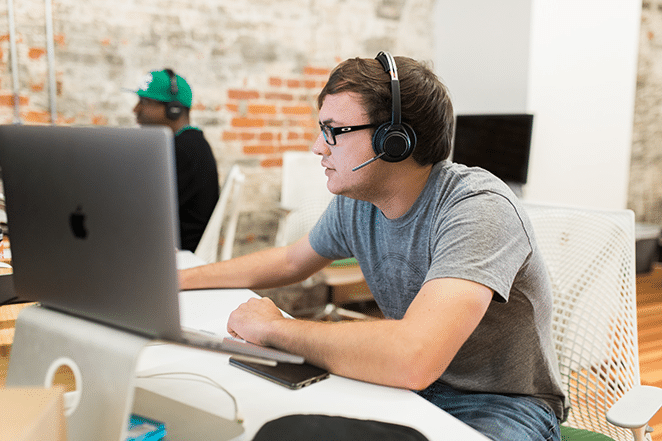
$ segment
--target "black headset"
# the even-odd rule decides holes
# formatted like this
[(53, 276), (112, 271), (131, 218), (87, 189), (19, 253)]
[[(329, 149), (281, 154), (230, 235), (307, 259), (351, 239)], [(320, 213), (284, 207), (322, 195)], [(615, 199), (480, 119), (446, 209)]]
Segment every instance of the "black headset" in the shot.
[(395, 61), (390, 53), (382, 51), (374, 58), (382, 64), (385, 71), (390, 74), (391, 78), (392, 110), (392, 120), (379, 126), (376, 130), (373, 136), (372, 144), (374, 152), (382, 159), (388, 162), (397, 162), (402, 161), (410, 156), (416, 145), (417, 140), (415, 132), (411, 126), (401, 121), (401, 106), (400, 85)]
[(166, 103), (166, 117), (171, 120), (177, 120), (182, 114), (183, 110), (185, 106), (177, 100), (178, 88), (177, 81), (177, 77), (172, 69), (163, 69), (169, 77), (170, 81), (170, 93), (174, 100)]

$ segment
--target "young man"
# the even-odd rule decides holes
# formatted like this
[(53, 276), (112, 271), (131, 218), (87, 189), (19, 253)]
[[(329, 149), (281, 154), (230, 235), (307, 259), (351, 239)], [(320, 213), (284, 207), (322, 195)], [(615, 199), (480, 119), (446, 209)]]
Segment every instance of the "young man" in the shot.
[(455, 120), (448, 92), (430, 69), (412, 59), (380, 53), (376, 60), (356, 58), (345, 61), (336, 68), (318, 98), (321, 133), (313, 147), (328, 178), (328, 189), (337, 195), (310, 234), (292, 245), (181, 272), (181, 288), (230, 287), (266, 288), (303, 280), (335, 259), (352, 256), (357, 258), (370, 288), (386, 319), (364, 322), (318, 323), (284, 318), (269, 299), (251, 300), (235, 310), (228, 321), (228, 332), (252, 342), (273, 346), (298, 354), (336, 374), (375, 383), (411, 389), (454, 416), (495, 440), (559, 440), (558, 419), (564, 417), (564, 399), (551, 338), (551, 287), (526, 214), (509, 188), (488, 172), (448, 162)]
[(136, 92), (140, 99), (133, 110), (140, 125), (161, 125), (169, 127), (175, 136), (174, 140), (178, 194), (181, 249), (194, 251), (197, 246), (219, 198), (219, 186), (216, 161), (210, 147), (201, 130), (190, 125), (189, 113), (192, 102), (192, 91), (186, 80), (169, 69), (154, 71), (148, 74)]

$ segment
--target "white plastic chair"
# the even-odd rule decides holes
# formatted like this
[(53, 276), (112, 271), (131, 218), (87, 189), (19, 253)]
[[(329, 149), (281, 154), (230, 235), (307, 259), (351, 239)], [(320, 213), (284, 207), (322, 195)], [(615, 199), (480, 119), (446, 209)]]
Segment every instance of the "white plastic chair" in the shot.
[(280, 220), (275, 242), (275, 246), (283, 246), (291, 244), (302, 237), (310, 231), (329, 204), (333, 196), (326, 186), (327, 179), (320, 164), (321, 158), (311, 152), (288, 151), (283, 154), (281, 193), (280, 207), (285, 214)]
[(242, 192), (245, 181), (245, 176), (241, 171), (238, 165), (233, 165), (230, 170), (221, 190), (218, 201), (214, 209), (199, 243), (194, 253), (198, 257), (208, 263), (212, 263), (219, 260), (218, 250), (223, 223), (226, 216), (226, 211), (229, 211), (229, 217), (224, 230), (224, 240), (221, 252), (220, 260), (227, 260), (231, 257), (234, 241), (242, 197)]
[[(327, 180), (320, 162), (320, 157), (310, 152), (289, 151), (284, 153), (283, 158), (281, 194), (281, 208), (285, 214), (280, 221), (275, 242), (275, 246), (283, 246), (291, 244), (307, 234), (314, 226), (329, 204), (333, 196), (326, 186)], [(365, 279), (354, 259), (354, 265), (346, 263), (335, 265), (332, 270), (323, 270), (319, 273), (322, 281), (331, 289), (335, 286), (359, 283)], [(322, 309), (314, 311), (310, 314), (314, 320), (368, 319), (366, 315), (341, 308), (329, 302)], [(305, 287), (309, 287), (315, 284), (314, 276), (301, 283)], [(337, 274), (343, 271), (343, 266), (348, 269), (342, 274)]]
[(636, 313), (635, 238), (634, 213), (629, 210), (599, 210), (526, 203), (525, 207), (533, 224), (536, 239), (545, 260), (552, 284), (554, 298), (553, 321), (553, 336), (563, 383), (571, 407), (568, 418), (562, 429), (562, 440), (591, 439), (590, 434), (582, 433), (582, 438), (572, 438), (578, 435), (572, 428), (603, 434), (615, 440), (643, 440), (650, 439), (646, 432), (650, 420), (662, 405), (662, 389), (640, 385)]

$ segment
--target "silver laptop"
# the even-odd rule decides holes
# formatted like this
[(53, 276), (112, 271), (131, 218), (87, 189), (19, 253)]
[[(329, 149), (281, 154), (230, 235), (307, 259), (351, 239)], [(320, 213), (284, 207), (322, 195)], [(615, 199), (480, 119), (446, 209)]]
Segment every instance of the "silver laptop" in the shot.
[(180, 323), (176, 253), (178, 242), (177, 213), (173, 135), (166, 127), (140, 128), (27, 126), (0, 125), (0, 168), (4, 185), (16, 293), (21, 299), (41, 302), (42, 306), (105, 324), (144, 336), (212, 348), (227, 352), (293, 363), (304, 363), (302, 357), (240, 341), (182, 329)]

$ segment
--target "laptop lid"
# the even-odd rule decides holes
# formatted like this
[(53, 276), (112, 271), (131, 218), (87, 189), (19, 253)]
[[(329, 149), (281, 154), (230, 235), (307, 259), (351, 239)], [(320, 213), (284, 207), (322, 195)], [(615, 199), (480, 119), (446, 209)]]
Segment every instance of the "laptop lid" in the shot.
[(25, 126), (0, 126), (0, 167), (5, 190), (9, 232), (14, 270), (14, 287), (21, 299), (38, 301), (50, 308), (93, 320), (151, 337), (180, 340), (178, 289), (175, 255), (179, 241), (177, 227), (175, 173), (172, 133), (165, 127), (139, 128)]

